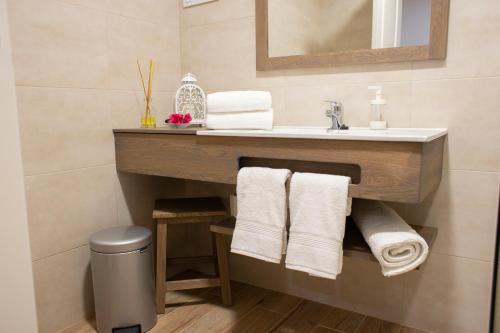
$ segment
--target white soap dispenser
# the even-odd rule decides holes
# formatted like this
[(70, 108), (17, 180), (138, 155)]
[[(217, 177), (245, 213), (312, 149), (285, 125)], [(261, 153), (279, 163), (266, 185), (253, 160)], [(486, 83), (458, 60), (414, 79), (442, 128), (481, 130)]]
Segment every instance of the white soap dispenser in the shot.
[(370, 129), (375, 130), (382, 130), (387, 128), (387, 122), (383, 118), (383, 112), (387, 103), (387, 102), (382, 96), (382, 86), (369, 86), (368, 89), (376, 91), (375, 99), (371, 100), (370, 104), (371, 106), (370, 125)]

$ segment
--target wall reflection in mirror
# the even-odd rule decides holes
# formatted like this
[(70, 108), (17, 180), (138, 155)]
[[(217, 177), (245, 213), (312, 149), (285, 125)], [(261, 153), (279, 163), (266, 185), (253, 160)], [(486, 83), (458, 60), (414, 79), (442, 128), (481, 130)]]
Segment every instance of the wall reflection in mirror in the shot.
[(431, 0), (268, 0), (268, 57), (319, 54), (367, 49), (389, 48), (429, 44), (429, 39), (431, 15)]

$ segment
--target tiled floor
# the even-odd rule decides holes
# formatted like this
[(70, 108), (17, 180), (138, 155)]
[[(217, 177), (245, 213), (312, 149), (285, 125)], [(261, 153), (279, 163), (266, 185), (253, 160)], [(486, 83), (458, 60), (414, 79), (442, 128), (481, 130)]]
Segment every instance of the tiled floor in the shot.
[[(158, 324), (149, 332), (156, 333), (179, 332), (253, 332), (257, 333), (270, 332), (296, 333), (300, 332), (323, 333), (424, 333), (424, 332), (345, 310), (317, 303), (292, 296), (239, 283), (233, 283), (233, 293), (234, 303), (232, 307), (226, 308), (221, 305), (218, 289), (184, 291), (180, 292), (169, 292), (166, 297), (166, 314), (158, 316)], [(93, 322), (84, 321), (62, 331), (62, 333), (96, 333)]]

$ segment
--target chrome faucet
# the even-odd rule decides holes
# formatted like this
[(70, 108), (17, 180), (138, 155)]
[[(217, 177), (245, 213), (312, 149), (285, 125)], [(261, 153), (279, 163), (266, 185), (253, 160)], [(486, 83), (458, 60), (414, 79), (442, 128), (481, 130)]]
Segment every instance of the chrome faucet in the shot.
[(327, 100), (329, 101), (324, 101), (330, 104), (330, 109), (326, 110), (325, 116), (326, 114), (326, 116), (331, 118), (332, 124), (330, 128), (326, 131), (341, 130), (347, 130), (348, 128), (343, 122), (343, 108), (342, 103), (331, 100)]

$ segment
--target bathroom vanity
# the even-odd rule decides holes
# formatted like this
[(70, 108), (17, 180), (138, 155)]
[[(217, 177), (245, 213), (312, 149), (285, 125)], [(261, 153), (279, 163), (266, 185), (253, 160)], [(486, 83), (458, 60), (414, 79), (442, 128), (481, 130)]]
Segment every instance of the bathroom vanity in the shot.
[(159, 129), (114, 129), (116, 152), (116, 163), (118, 171), (142, 174), (230, 184), (236, 184), (238, 170), (243, 167), (258, 166), (277, 168), (287, 168), (293, 171), (343, 175), (351, 177), (352, 183), (348, 191), (351, 197), (395, 202), (412, 203), (419, 203), (438, 186), (441, 178), (444, 139), (447, 132), (443, 129), (392, 129), (376, 131), (360, 128), (327, 132), (325, 128), (297, 128), (277, 127), (270, 131), (247, 130)]
[[(238, 170), (243, 167), (252, 166), (287, 168), (293, 171), (345, 175), (353, 179), (348, 192), (351, 197), (405, 203), (419, 203), (438, 186), (441, 179), (444, 141), (447, 133), (446, 129), (392, 129), (377, 131), (359, 128), (329, 132), (324, 128), (275, 127), (272, 131), (246, 130), (206, 130), (198, 128), (176, 129), (163, 128), (153, 129), (114, 129), (117, 171), (132, 173), (231, 184), (236, 184)], [(376, 260), (354, 223), (347, 223), (344, 244), (344, 255), (371, 260)], [(437, 228), (418, 226), (412, 226), (431, 247), (437, 234)]]

